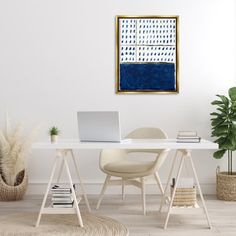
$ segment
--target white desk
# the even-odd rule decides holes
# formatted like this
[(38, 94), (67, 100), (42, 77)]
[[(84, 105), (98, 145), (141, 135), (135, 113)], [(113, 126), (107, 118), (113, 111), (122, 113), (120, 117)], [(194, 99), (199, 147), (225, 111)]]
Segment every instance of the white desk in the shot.
[(187, 149), (191, 150), (196, 149), (217, 149), (218, 145), (210, 141), (202, 139), (200, 143), (177, 143), (175, 139), (138, 139), (134, 140), (130, 139), (124, 142), (80, 142), (77, 140), (71, 140), (67, 139), (65, 140), (61, 140), (57, 143), (53, 144), (49, 142), (38, 142), (33, 144), (31, 148), (36, 149), (90, 149), (138, 149)]
[[(164, 196), (163, 196), (160, 207), (160, 212), (164, 201), (167, 195), (167, 188), (169, 187), (171, 178), (176, 161), (178, 153), (181, 153), (181, 160), (177, 175), (175, 189), (174, 187), (172, 198), (171, 198), (167, 215), (164, 226), (165, 229), (168, 223), (170, 212), (171, 214), (172, 205), (183, 164), (185, 159), (189, 157), (193, 171), (193, 172), (202, 201), (204, 210), (207, 220), (209, 228), (211, 225), (198, 179), (194, 164), (191, 157), (190, 150), (203, 149), (218, 149), (218, 145), (212, 142), (202, 139), (200, 143), (177, 143), (175, 139), (169, 139), (165, 140), (161, 139), (140, 139), (138, 140), (129, 140), (125, 142), (118, 143), (100, 142), (80, 142), (77, 140), (60, 140), (57, 144), (52, 144), (49, 142), (42, 142), (34, 143), (32, 146), (33, 149), (51, 149), (56, 151), (58, 157), (55, 161), (53, 166), (52, 171), (48, 185), (42, 204), (37, 221), (36, 226), (38, 226), (41, 218), (41, 214), (67, 214), (76, 213), (78, 217), (79, 226), (83, 227), (83, 222), (81, 217), (80, 212), (73, 185), (68, 164), (66, 158), (67, 154), (69, 153), (73, 160), (81, 187), (82, 191), (82, 195), (84, 196), (86, 204), (90, 211), (90, 207), (85, 193), (82, 181), (79, 174), (78, 162), (75, 158), (73, 151), (75, 149), (173, 149), (177, 150), (175, 157), (173, 161), (165, 190)], [(62, 163), (60, 169), (58, 179), (58, 182), (64, 165), (68, 176), (70, 185), (72, 189), (72, 193), (75, 203), (75, 208), (69, 209), (45, 208), (46, 201), (50, 188), (56, 168), (60, 157), (62, 159)]]

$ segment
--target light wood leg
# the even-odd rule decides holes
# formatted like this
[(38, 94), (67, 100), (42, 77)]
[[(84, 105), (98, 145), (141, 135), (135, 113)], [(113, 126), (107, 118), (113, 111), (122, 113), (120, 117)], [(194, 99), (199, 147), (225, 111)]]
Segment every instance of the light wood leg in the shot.
[(56, 157), (52, 168), (51, 174), (47, 187), (46, 192), (45, 192), (42, 204), (40, 210), (37, 220), (35, 227), (38, 227), (40, 222), (42, 213), (43, 213), (43, 209), (44, 209), (48, 194), (52, 183), (53, 177), (55, 173), (56, 168), (59, 160), (59, 157)]
[(190, 160), (191, 165), (193, 172), (197, 185), (201, 199), (203, 206), (206, 217), (208, 224), (208, 225), (210, 229), (212, 228), (208, 213), (205, 203), (205, 200), (204, 200), (200, 185), (197, 175), (194, 165), (191, 155), (190, 153), (188, 156)]
[(162, 196), (164, 196), (164, 191), (163, 187), (161, 183), (160, 177), (157, 171), (156, 173), (155, 171), (154, 175), (159, 188)]
[(103, 185), (103, 187), (100, 194), (99, 199), (97, 204), (96, 209), (99, 209), (100, 205), (104, 195), (106, 189), (110, 180), (111, 176), (109, 175), (108, 174)]
[(60, 168), (58, 174), (57, 180), (56, 183), (59, 183), (63, 169), (64, 165), (64, 162), (62, 158)]
[(165, 222), (164, 227), (165, 230), (167, 227), (168, 222), (172, 206), (175, 195), (176, 190), (180, 176), (182, 168), (184, 161), (185, 156), (183, 155), (181, 158), (181, 160), (179, 168), (176, 179), (176, 181), (173, 191), (171, 198), (171, 200), (169, 206), (168, 211)]
[(83, 223), (81, 215), (79, 208), (77, 199), (75, 191), (73, 186), (73, 182), (71, 176), (68, 164), (65, 157), (63, 155), (63, 159), (66, 171), (68, 176), (70, 187), (72, 191), (73, 201), (74, 199), (74, 204), (76, 211), (78, 219), (79, 224), (82, 228), (83, 227)]
[(167, 194), (168, 189), (170, 184), (171, 179), (175, 165), (176, 159), (177, 159), (178, 151), (179, 150), (177, 150), (173, 159), (170, 172), (169, 173), (169, 174), (166, 186), (165, 185), (164, 195), (162, 196), (160, 205), (159, 212), (163, 211), (162, 210), (163, 205), (166, 200)]
[(145, 180), (142, 176), (142, 178), (140, 178), (141, 184), (141, 188), (142, 198), (142, 202), (143, 214), (146, 215), (146, 203), (145, 188)]
[(124, 187), (125, 189), (125, 181), (123, 177), (122, 179), (122, 200), (124, 200), (125, 196)]
[(91, 212), (90, 204), (89, 203), (86, 193), (84, 189), (84, 186), (82, 180), (80, 176), (79, 171), (78, 161), (76, 161), (74, 154), (72, 150), (70, 150), (70, 151), (73, 161), (76, 171), (78, 179), (79, 179), (80, 185), (82, 192), (83, 196), (85, 200), (86, 205), (89, 212)]

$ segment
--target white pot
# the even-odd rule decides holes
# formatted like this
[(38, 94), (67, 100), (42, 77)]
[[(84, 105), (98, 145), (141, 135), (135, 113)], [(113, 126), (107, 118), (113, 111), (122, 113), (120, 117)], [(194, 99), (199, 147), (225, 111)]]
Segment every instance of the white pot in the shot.
[(51, 135), (51, 143), (57, 143), (58, 139), (58, 135)]

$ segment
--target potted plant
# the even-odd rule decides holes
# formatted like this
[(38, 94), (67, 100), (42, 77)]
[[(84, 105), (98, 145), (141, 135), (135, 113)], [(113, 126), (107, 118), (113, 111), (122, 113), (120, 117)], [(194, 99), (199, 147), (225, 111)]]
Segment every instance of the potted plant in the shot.
[(49, 132), (51, 137), (51, 141), (52, 143), (56, 143), (58, 139), (58, 136), (60, 132), (58, 128), (54, 126), (50, 128)]
[(211, 113), (212, 137), (216, 137), (215, 142), (219, 144), (219, 149), (213, 154), (214, 158), (219, 159), (223, 157), (225, 153), (227, 153), (228, 159), (228, 172), (219, 172), (218, 170), (217, 177), (217, 195), (218, 199), (227, 200), (236, 200), (236, 173), (232, 169), (232, 152), (236, 150), (236, 87), (233, 87), (228, 90), (229, 97), (222, 95), (215, 95), (220, 98), (212, 102), (212, 105), (216, 106), (216, 112)]
[(6, 200), (4, 201), (14, 200), (18, 200), (22, 199), (26, 191), (28, 182), (26, 163), (27, 155), (30, 150), (32, 141), (35, 134), (34, 130), (30, 135), (26, 137), (22, 135), (22, 127), (19, 123), (15, 128), (11, 128), (7, 117), (6, 126), (6, 130), (0, 130), (0, 200)]

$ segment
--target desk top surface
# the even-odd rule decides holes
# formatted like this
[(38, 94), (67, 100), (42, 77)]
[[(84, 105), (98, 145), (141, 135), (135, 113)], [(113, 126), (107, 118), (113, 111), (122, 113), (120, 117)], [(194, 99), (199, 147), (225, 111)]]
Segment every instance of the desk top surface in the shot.
[(176, 139), (131, 139), (123, 140), (120, 142), (81, 142), (78, 140), (62, 139), (55, 143), (51, 143), (50, 141), (40, 142), (33, 143), (32, 149), (218, 149), (218, 144), (212, 142), (207, 140), (202, 139), (200, 143), (178, 143)]

